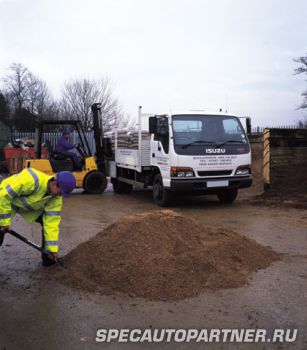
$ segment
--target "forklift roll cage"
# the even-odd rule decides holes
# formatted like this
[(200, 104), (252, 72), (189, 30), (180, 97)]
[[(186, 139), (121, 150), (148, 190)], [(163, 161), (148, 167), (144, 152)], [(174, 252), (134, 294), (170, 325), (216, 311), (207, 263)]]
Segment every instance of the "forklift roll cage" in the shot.
[(88, 157), (93, 156), (87, 139), (83, 128), (80, 121), (78, 120), (40, 120), (36, 128), (36, 132), (37, 142), (35, 142), (36, 147), (35, 151), (37, 156), (37, 159), (41, 159), (41, 150), (44, 131), (44, 126), (48, 126), (52, 125), (61, 126), (67, 125), (75, 127), (79, 137), (80, 145), (82, 147), (78, 147), (78, 151), (82, 154), (79, 154), (84, 158)]

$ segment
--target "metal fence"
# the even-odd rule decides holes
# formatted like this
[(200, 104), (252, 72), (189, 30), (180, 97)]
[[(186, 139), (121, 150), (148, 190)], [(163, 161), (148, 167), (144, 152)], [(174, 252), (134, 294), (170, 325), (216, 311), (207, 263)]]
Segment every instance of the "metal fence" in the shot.
[(294, 125), (290, 125), (274, 126), (262, 126), (252, 127), (252, 134), (259, 134), (263, 133), (264, 130), (268, 128), (271, 129), (297, 129), (301, 128), (301, 126), (296, 124), (292, 124)]
[[(43, 138), (42, 140), (43, 144), (46, 140), (49, 140), (54, 149), (55, 148), (57, 141), (62, 134), (61, 132), (47, 132), (43, 134)], [(27, 138), (33, 140), (35, 140), (35, 133), (33, 132), (24, 132), (14, 131), (12, 134), (12, 138), (15, 140), (23, 138)], [(92, 154), (94, 154), (96, 149), (95, 146), (94, 136), (93, 132), (86, 132), (85, 135), (88, 141)], [(70, 138), (70, 143), (75, 144), (81, 143), (80, 142), (79, 136), (77, 132), (72, 132)]]
[[(298, 125), (286, 125), (281, 126), (265, 126), (267, 127), (260, 126), (252, 128), (252, 134), (259, 135), (263, 133), (264, 129), (268, 128), (289, 129), (298, 129), (301, 127)], [(62, 134), (61, 132), (48, 132), (43, 134), (43, 142), (48, 139), (50, 142), (54, 148), (58, 139)], [(35, 140), (35, 132), (24, 132), (14, 131), (12, 134), (13, 139), (25, 138), (26, 137), (30, 139)], [(86, 132), (85, 134), (89, 144), (91, 150), (94, 155), (96, 150), (95, 148), (94, 132)], [(72, 132), (70, 139), (70, 143), (76, 144), (80, 142), (77, 132)]]

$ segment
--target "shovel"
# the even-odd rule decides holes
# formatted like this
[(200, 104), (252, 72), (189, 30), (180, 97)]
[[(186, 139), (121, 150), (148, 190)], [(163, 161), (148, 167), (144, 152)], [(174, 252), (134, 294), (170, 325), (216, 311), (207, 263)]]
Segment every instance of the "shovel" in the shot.
[[(48, 251), (40, 247), (40, 246), (24, 237), (15, 231), (13, 230), (9, 230), (8, 233), (9, 233), (18, 239), (29, 245), (35, 249), (46, 255), (52, 260), (54, 259), (53, 255)], [(55, 262), (61, 266), (63, 266), (63, 264), (58, 258)]]

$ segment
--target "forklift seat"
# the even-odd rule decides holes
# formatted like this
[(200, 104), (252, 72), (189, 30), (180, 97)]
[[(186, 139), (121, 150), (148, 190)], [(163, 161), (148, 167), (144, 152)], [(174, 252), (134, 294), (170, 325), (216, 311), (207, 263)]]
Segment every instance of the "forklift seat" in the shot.
[(54, 172), (56, 173), (60, 171), (69, 171), (73, 172), (74, 170), (72, 162), (69, 158), (54, 151), (54, 150), (51, 144), (50, 140), (46, 140), (45, 142), (49, 155), (50, 164)]
[(54, 150), (50, 141), (51, 140), (45, 140), (45, 143), (49, 154), (49, 158), (51, 159), (62, 160), (66, 160), (67, 158), (67, 157), (58, 153)]

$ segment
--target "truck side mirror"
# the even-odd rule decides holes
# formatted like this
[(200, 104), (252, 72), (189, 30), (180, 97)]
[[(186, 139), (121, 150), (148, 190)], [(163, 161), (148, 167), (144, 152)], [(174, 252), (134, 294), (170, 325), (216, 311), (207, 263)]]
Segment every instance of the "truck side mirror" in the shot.
[(157, 132), (157, 117), (149, 117), (149, 133), (154, 134), (158, 133)]
[(246, 126), (247, 134), (250, 135), (251, 135), (251, 119), (252, 118), (248, 117), (246, 119)]

